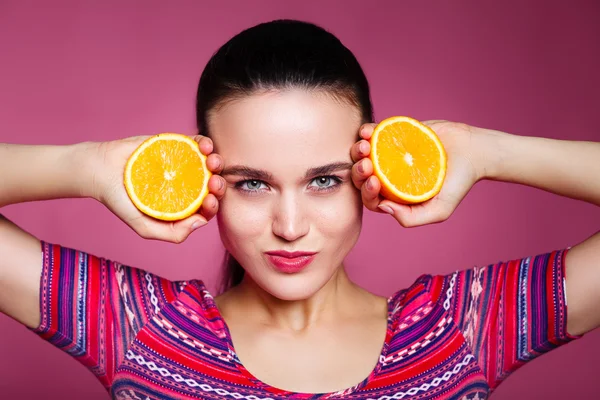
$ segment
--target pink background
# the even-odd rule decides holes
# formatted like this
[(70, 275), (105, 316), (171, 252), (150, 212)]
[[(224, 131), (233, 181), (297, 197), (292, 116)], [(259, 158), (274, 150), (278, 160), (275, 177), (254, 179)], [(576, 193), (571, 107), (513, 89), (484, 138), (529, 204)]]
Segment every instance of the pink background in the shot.
[[(356, 55), (370, 79), (377, 120), (393, 115), (408, 115), (421, 119), (444, 118), (526, 135), (600, 141), (598, 126), (600, 72), (600, 3), (592, 1), (564, 2), (480, 2), (322, 1), (176, 1), (33, 2), (3, 0), (0, 5), (0, 142), (63, 144), (87, 140), (99, 141), (164, 131), (194, 133), (194, 98), (199, 74), (213, 52), (235, 33), (257, 23), (278, 18), (294, 18), (318, 23), (335, 33)], [(522, 186), (491, 182), (478, 184), (447, 223), (405, 230), (388, 217), (366, 213), (364, 232), (346, 264), (352, 276), (365, 287), (384, 296), (407, 285), (422, 273), (448, 273), (455, 269), (521, 257), (573, 245), (594, 233), (599, 228), (600, 210), (594, 206)], [(214, 221), (181, 245), (144, 241), (93, 200), (58, 200), (10, 206), (2, 210), (10, 219), (41, 238), (124, 262), (175, 279), (201, 277), (213, 286), (223, 254)], [(0, 316), (0, 398), (107, 399), (106, 393), (92, 375), (65, 354), (47, 344), (7, 317)], [(597, 398), (600, 348), (600, 332), (594, 332), (527, 365), (498, 389), (496, 399), (527, 398)]]

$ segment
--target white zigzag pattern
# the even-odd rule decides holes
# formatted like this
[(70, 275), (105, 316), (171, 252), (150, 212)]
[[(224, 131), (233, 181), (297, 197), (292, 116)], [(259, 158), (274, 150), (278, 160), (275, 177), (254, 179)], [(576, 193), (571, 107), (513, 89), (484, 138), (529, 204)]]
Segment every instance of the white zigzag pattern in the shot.
[(407, 396), (412, 396), (416, 394), (421, 391), (426, 391), (433, 387), (434, 388), (438, 386), (443, 382), (447, 382), (452, 376), (458, 374), (463, 367), (469, 364), (469, 362), (475, 357), (469, 353), (463, 360), (463, 361), (455, 365), (452, 370), (446, 371), (442, 377), (438, 377), (434, 378), (431, 382), (427, 383), (427, 382), (419, 386), (413, 387), (403, 392), (398, 392), (391, 396), (384, 395), (376, 399), (370, 398), (366, 400), (392, 400), (403, 399)]
[(150, 274), (146, 272), (145, 277), (145, 278), (148, 283), (147, 287), (148, 291), (150, 294), (150, 300), (154, 308), (155, 313), (157, 314), (160, 312), (160, 308), (158, 306), (158, 299), (155, 294), (154, 289), (155, 289), (152, 283), (152, 278)]
[[(205, 392), (214, 392), (221, 396), (230, 396), (236, 399), (253, 400), (275, 400), (271, 398), (263, 398), (252, 395), (247, 396), (234, 392), (230, 392), (224, 389), (218, 388), (214, 388), (207, 384), (199, 383), (195, 380), (190, 378), (186, 379), (179, 374), (173, 374), (167, 369), (162, 367), (158, 367), (154, 362), (145, 360), (142, 355), (137, 355), (130, 350), (126, 354), (127, 359), (136, 361), (139, 365), (147, 367), (148, 369), (159, 373), (164, 377), (169, 377), (179, 383), (183, 382), (189, 386), (199, 388)], [(458, 374), (464, 366), (468, 365), (474, 356), (468, 353), (462, 361), (454, 366), (451, 371), (446, 371), (442, 377), (436, 377), (430, 383), (425, 382), (419, 386), (413, 387), (403, 392), (398, 392), (391, 396), (384, 395), (376, 399), (372, 398), (366, 400), (394, 400), (403, 399), (407, 396), (412, 396), (420, 392), (424, 392), (432, 388), (438, 387), (441, 383), (446, 382), (454, 375)]]
[(443, 306), (446, 311), (449, 310), (450, 306), (450, 301), (452, 296), (453, 290), (458, 272), (455, 272), (452, 276), (449, 286), (446, 293), (446, 298), (443, 304)]
[(215, 357), (223, 361), (230, 362), (235, 358), (230, 354), (207, 346), (196, 339), (178, 330), (175, 326), (165, 319), (154, 316), (153, 321), (165, 331), (165, 332), (189, 346), (198, 349), (202, 352), (210, 356)]
[(147, 396), (143, 399), (136, 394), (133, 390), (129, 390), (125, 391), (121, 391), (116, 394), (116, 400), (152, 400), (151, 398)]
[(431, 343), (433, 340), (441, 335), (449, 324), (452, 322), (452, 317), (444, 317), (437, 325), (438, 330), (431, 332), (425, 336), (423, 342), (414, 342), (411, 346), (393, 354), (386, 357), (380, 356), (380, 362), (385, 366), (398, 362), (414, 354)]
[(179, 374), (174, 374), (164, 367), (159, 367), (152, 361), (146, 361), (143, 356), (135, 354), (133, 351), (129, 350), (126, 355), (128, 360), (135, 360), (140, 365), (146, 367), (150, 370), (158, 373), (165, 377), (169, 377), (179, 383), (184, 383), (190, 387), (198, 388), (205, 392), (214, 392), (221, 396), (230, 396), (236, 399), (253, 400), (275, 400), (267, 397), (263, 398), (252, 395), (247, 396), (234, 392), (230, 392), (224, 389), (218, 388), (214, 388), (207, 384), (198, 382), (191, 378), (184, 378)]

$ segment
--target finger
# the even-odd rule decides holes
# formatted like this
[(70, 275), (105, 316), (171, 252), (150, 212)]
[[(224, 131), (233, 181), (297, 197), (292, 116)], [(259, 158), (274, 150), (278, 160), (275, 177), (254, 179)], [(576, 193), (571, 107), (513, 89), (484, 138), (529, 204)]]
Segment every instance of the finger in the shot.
[(359, 135), (362, 139), (369, 140), (374, 130), (374, 128), (378, 125), (375, 123), (366, 123), (368, 124), (364, 124), (360, 127), (359, 134)]
[(212, 153), (214, 148), (213, 143), (211, 139), (205, 136), (200, 135), (196, 135), (194, 138), (199, 145), (200, 150), (202, 154), (207, 155), (207, 156)]
[(224, 163), (223, 159), (220, 155), (215, 153), (212, 153), (208, 155), (206, 163), (208, 168), (212, 173), (216, 174), (220, 174), (223, 168)]
[(216, 215), (218, 211), (219, 203), (217, 199), (213, 194), (209, 193), (204, 199), (200, 209), (200, 214), (208, 221)]
[(373, 174), (373, 166), (371, 160), (367, 158), (365, 158), (354, 164), (351, 171), (352, 179), (354, 184), (357, 189), (361, 189), (366, 180)]
[(212, 193), (218, 200), (222, 199), (226, 189), (226, 181), (222, 176), (214, 175), (210, 177), (208, 184), (209, 193)]
[(368, 141), (364, 140), (360, 140), (353, 145), (351, 149), (351, 157), (354, 163), (364, 158), (369, 156), (370, 152), (370, 144)]
[(363, 203), (366, 208), (372, 211), (378, 211), (378, 207), (380, 200), (379, 196), (380, 188), (380, 183), (376, 176), (370, 176), (365, 183), (361, 188), (361, 195)]
[(141, 226), (135, 228), (137, 233), (144, 238), (164, 241), (178, 244), (185, 241), (193, 231), (207, 224), (207, 220), (202, 215), (194, 214), (194, 215), (179, 221), (162, 221), (147, 217), (143, 217), (143, 221), (140, 221)]
[(430, 224), (442, 222), (446, 220), (449, 216), (449, 214), (441, 203), (434, 198), (423, 203), (411, 205), (400, 204), (387, 200), (382, 201), (380, 204), (380, 209), (386, 212), (390, 209), (393, 211), (392, 215), (402, 226), (407, 228)]

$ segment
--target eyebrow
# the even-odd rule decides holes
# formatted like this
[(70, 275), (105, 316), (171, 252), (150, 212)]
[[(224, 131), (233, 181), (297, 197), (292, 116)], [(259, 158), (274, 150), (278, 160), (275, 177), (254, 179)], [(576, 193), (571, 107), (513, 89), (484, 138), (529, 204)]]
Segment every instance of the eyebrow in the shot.
[(335, 162), (321, 166), (308, 169), (305, 175), (305, 178), (310, 178), (318, 176), (324, 176), (342, 170), (349, 170), (353, 167), (353, 163), (349, 162)]
[(268, 181), (272, 180), (272, 175), (268, 172), (263, 170), (252, 168), (247, 166), (239, 165), (235, 165), (230, 167), (224, 168), (220, 175), (222, 176), (233, 175), (238, 175), (247, 178), (251, 178), (261, 180)]
[[(222, 176), (233, 175), (237, 175), (248, 178), (267, 181), (271, 181), (273, 178), (272, 174), (264, 170), (263, 170), (241, 165), (234, 165), (224, 169), (220, 175)], [(320, 176), (324, 176), (340, 170), (350, 170), (354, 164), (350, 162), (334, 162), (322, 166), (310, 168), (307, 171), (305, 175), (305, 179)]]

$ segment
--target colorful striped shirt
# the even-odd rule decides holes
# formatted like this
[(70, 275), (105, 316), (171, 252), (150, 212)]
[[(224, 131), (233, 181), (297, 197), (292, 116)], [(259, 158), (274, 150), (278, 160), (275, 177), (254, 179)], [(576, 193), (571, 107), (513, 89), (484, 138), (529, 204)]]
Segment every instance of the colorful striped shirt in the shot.
[(568, 334), (566, 328), (567, 313), (564, 259), (568, 249), (554, 251), (546, 254), (459, 271), (443, 276), (421, 275), (409, 288), (398, 291), (389, 297), (387, 334), (377, 365), (367, 378), (355, 386), (338, 392), (317, 394), (295, 393), (272, 387), (253, 376), (242, 364), (236, 354), (227, 325), (202, 281), (170, 281), (145, 271), (69, 248), (42, 242), (43, 266), (41, 281), (41, 322), (34, 332), (80, 361), (94, 373), (115, 400), (185, 399), (240, 399), (244, 400), (313, 399), (364, 399), (381, 400), (404, 399), (485, 399), (511, 373), (527, 362), (548, 351), (577, 338)]

